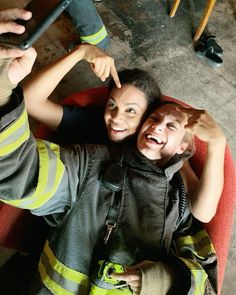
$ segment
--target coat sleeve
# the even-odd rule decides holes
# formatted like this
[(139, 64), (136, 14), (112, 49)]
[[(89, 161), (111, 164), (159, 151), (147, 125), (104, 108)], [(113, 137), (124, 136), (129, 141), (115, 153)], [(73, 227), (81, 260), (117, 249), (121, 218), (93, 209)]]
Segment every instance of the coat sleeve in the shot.
[(173, 256), (176, 262), (182, 269), (188, 279), (190, 288), (188, 293), (188, 295), (197, 294), (217, 294), (217, 259), (215, 250), (213, 245), (210, 239), (208, 234), (200, 222), (195, 219), (190, 215), (191, 222), (191, 226), (187, 228), (180, 229), (173, 240), (171, 250)]
[(10, 105), (0, 110), (1, 119), (0, 124), (0, 200), (13, 206), (30, 210), (37, 215), (45, 215), (57, 213), (64, 213), (70, 209), (76, 200), (76, 194), (79, 184), (78, 171), (80, 168), (80, 161), (83, 157), (79, 158), (79, 148), (75, 151), (63, 150), (58, 145), (42, 140), (36, 140), (29, 131), (28, 117), (25, 109), (21, 91), (15, 90), (12, 95)]
[[(172, 242), (170, 254), (161, 261), (147, 265), (142, 268), (142, 286), (140, 295), (154, 294), (156, 292), (161, 294), (188, 295), (202, 295), (206, 294), (213, 295), (217, 294), (216, 253), (207, 233), (201, 226), (201, 224), (194, 220), (194, 222), (188, 220), (181, 229), (178, 230)], [(189, 227), (189, 222), (192, 225)]]

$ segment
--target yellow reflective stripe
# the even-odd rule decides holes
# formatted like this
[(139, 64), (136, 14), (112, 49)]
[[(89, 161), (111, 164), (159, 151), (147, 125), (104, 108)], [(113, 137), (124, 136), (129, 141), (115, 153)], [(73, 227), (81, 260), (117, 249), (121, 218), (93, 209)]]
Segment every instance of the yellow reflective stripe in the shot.
[(39, 171), (38, 182), (35, 193), (34, 194), (32, 197), (35, 195), (39, 195), (43, 193), (43, 190), (44, 192), (46, 188), (49, 171), (49, 156), (47, 150), (46, 144), (42, 141), (38, 140), (37, 143), (37, 148), (39, 155)]
[(57, 144), (50, 142), (48, 142), (50, 149), (55, 153), (58, 158), (60, 157), (60, 148)]
[[(44, 204), (49, 200), (56, 191), (59, 185), (64, 172), (65, 168), (59, 157), (60, 155), (60, 148), (59, 146), (55, 144), (49, 143), (50, 147), (54, 153), (55, 155), (54, 159), (51, 159), (45, 147), (46, 146), (44, 141), (38, 140), (37, 143), (38, 149), (39, 147), (38, 151), (42, 151), (42, 152), (38, 154), (42, 156), (40, 156), (40, 170), (37, 188), (33, 196), (37, 197), (37, 195), (41, 194), (41, 196), (34, 201), (32, 205), (28, 206), (28, 209), (33, 209), (41, 207)], [(55, 177), (53, 186), (48, 188), (47, 185), (49, 181), (49, 179), (53, 177), (53, 173), (55, 173)], [(56, 171), (50, 171), (50, 166), (51, 161), (56, 161)], [(38, 192), (36, 191), (39, 190)]]
[(81, 41), (89, 43), (95, 45), (99, 43), (107, 36), (107, 32), (105, 26), (101, 26), (103, 27), (96, 33), (91, 35), (85, 36), (80, 36)]
[(0, 134), (0, 142), (4, 140), (12, 134), (20, 127), (25, 124), (28, 120), (27, 114), (26, 110), (24, 110), (17, 120), (8, 128)]
[(191, 295), (201, 295), (205, 293), (205, 283), (208, 276), (200, 264), (192, 260), (187, 259), (180, 257), (180, 258), (186, 265), (190, 271), (194, 280), (195, 285), (190, 289), (194, 292), (191, 293)]
[(54, 281), (50, 278), (46, 272), (46, 270), (40, 260), (39, 265), (39, 271), (41, 278), (41, 279), (43, 283), (53, 294), (58, 295), (64, 294), (67, 295), (72, 295), (74, 294), (70, 292), (65, 289), (59, 285)]
[[(26, 111), (24, 110), (20, 117), (16, 120), (13, 124), (0, 134), (0, 156), (4, 156), (12, 152), (18, 148), (23, 143), (29, 138), (30, 134), (28, 122), (28, 119)], [(21, 133), (19, 130), (22, 129)], [(18, 135), (17, 132), (20, 132)]]
[(74, 282), (78, 284), (82, 285), (86, 287), (88, 286), (88, 276), (72, 269), (68, 267), (59, 261), (55, 256), (49, 246), (48, 241), (47, 241), (44, 248), (44, 251), (49, 260), (50, 264), (54, 270), (60, 274), (61, 276)]
[(1, 148), (0, 146), (0, 156), (6, 156), (6, 155), (11, 153), (17, 149), (19, 147), (29, 138), (30, 134), (29, 130), (27, 130), (24, 134), (13, 143), (9, 144), (6, 146)]
[(4, 201), (4, 202), (16, 207), (27, 209), (35, 209), (40, 207), (46, 203), (55, 193), (59, 185), (64, 172), (65, 168), (59, 157), (60, 155), (60, 149), (58, 145), (48, 143), (52, 150), (48, 149), (47, 142), (41, 140), (37, 140), (37, 145), (39, 156), (39, 173), (37, 186), (35, 191), (33, 194), (22, 199)]
[(103, 289), (95, 285), (92, 285), (90, 290), (89, 295), (131, 295), (133, 294), (128, 287), (119, 289), (111, 289), (109, 290)]
[[(211, 242), (207, 233), (205, 230), (201, 230), (194, 235), (190, 235), (181, 237), (176, 240), (176, 242), (180, 251), (185, 249), (189, 249), (197, 256), (201, 258), (204, 258), (208, 256), (216, 253), (213, 245)], [(206, 240), (205, 243), (205, 245), (201, 245), (201, 247), (197, 249), (197, 244), (201, 242), (202, 240), (204, 244), (204, 239)]]

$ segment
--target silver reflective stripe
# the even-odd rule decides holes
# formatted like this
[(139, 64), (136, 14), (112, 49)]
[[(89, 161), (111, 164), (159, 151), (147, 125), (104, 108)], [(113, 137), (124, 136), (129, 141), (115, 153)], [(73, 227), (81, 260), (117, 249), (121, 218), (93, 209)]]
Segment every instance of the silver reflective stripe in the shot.
[(27, 124), (23, 124), (25, 125), (18, 126), (20, 127), (17, 129), (3, 141), (1, 143), (1, 148), (2, 146), (6, 146), (11, 145), (11, 146), (17, 141), (15, 140), (21, 137), (24, 136), (24, 133), (28, 133), (28, 128)]
[(26, 196), (22, 199), (4, 201), (4, 202), (16, 207), (27, 209), (35, 209), (39, 208), (45, 204), (54, 194), (58, 188), (63, 175), (65, 170), (64, 166), (60, 159), (60, 149), (58, 145), (53, 144), (46, 141), (38, 140), (37, 142), (37, 146), (39, 157), (39, 173), (37, 185), (35, 192)]
[(179, 257), (184, 263), (190, 271), (191, 273), (191, 288), (188, 294), (189, 295), (201, 295), (205, 294), (205, 284), (208, 276), (207, 275), (205, 271), (198, 262), (196, 262), (192, 260)]
[[(48, 242), (46, 242), (45, 247), (42, 254), (39, 265), (39, 270), (41, 278), (46, 287), (54, 294), (88, 294), (88, 276), (68, 267), (56, 258), (56, 257), (50, 248)], [(59, 293), (62, 292), (64, 293)]]
[(30, 134), (28, 122), (28, 117), (26, 111), (24, 110), (19, 118), (5, 129), (0, 135), (0, 156), (5, 156), (11, 153), (21, 146), (25, 141), (29, 138)]

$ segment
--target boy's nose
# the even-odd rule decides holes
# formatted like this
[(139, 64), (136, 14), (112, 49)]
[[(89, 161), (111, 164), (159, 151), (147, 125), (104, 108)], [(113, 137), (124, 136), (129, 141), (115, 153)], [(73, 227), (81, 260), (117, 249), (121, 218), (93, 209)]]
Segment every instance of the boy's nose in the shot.
[(154, 132), (155, 131), (159, 131), (160, 132), (164, 130), (164, 125), (160, 123), (157, 123), (153, 125)]

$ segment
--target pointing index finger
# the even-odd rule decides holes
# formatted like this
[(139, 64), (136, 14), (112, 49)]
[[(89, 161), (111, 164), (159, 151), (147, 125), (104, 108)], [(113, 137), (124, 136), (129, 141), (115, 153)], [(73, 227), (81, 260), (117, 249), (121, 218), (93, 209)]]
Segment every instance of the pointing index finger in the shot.
[(117, 88), (121, 88), (121, 84), (119, 78), (115, 65), (113, 64), (111, 67), (111, 76), (112, 76), (115, 83), (117, 87)]

